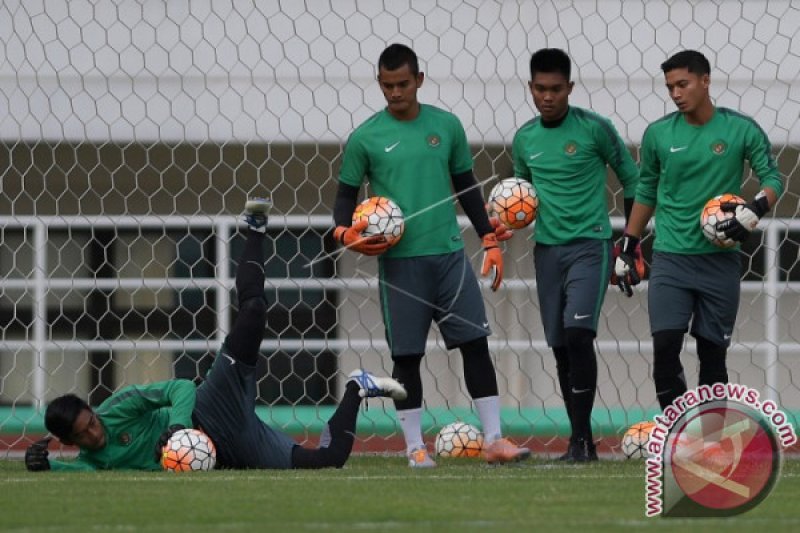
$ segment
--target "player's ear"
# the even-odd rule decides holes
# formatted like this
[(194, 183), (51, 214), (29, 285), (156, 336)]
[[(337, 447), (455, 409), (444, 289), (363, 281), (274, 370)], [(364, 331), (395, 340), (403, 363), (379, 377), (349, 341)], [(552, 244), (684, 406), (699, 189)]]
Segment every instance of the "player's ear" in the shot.
[(570, 81), (568, 84), (568, 89), (567, 94), (570, 96), (574, 87), (575, 82), (574, 81)]
[(704, 89), (708, 89), (710, 85), (710, 75), (705, 73), (702, 77), (701, 82)]
[(419, 72), (416, 77), (417, 79), (417, 86), (418, 88), (422, 86), (424, 81), (424, 72)]

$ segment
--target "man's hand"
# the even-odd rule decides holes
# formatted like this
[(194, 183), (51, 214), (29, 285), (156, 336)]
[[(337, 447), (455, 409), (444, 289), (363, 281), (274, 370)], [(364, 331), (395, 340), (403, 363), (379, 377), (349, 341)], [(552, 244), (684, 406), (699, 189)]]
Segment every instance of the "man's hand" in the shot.
[(640, 239), (629, 234), (625, 233), (620, 246), (619, 253), (615, 260), (614, 273), (617, 285), (626, 296), (631, 297), (633, 292), (632, 287), (638, 284), (644, 275), (644, 263), (641, 251)]
[(341, 226), (336, 227), (334, 231), (334, 238), (343, 246), (369, 256), (374, 256), (379, 255), (387, 251), (392, 245), (383, 236), (377, 235), (366, 237), (362, 236), (362, 232), (367, 228), (369, 224), (365, 218), (356, 222), (351, 227)]
[(52, 437), (46, 437), (32, 444), (27, 448), (24, 459), (27, 470), (32, 471), (43, 471), (50, 470), (51, 467), (48, 458), (49, 453), (47, 448)]
[(163, 431), (158, 440), (156, 444), (155, 451), (155, 456), (156, 462), (160, 463), (163, 453), (163, 449), (166, 445), (171, 437), (175, 432), (187, 428), (180, 424), (176, 424), (169, 426), (169, 428)]
[(716, 229), (717, 233), (722, 235), (726, 238), (734, 240), (738, 242), (743, 242), (747, 239), (758, 224), (760, 220), (769, 210), (769, 202), (764, 191), (758, 193), (752, 202), (744, 205), (731, 202), (725, 202), (720, 205), (720, 209), (724, 212), (731, 212), (735, 215), (728, 219), (721, 221), (716, 224)]
[(513, 235), (513, 231), (503, 224), (501, 222), (499, 218), (495, 216), (490, 216), (489, 221), (495, 233), (498, 242), (502, 242), (510, 239)]
[(498, 245), (498, 239), (495, 233), (488, 233), (482, 237), (482, 245), (484, 250), (484, 254), (481, 275), (486, 277), (493, 269), (494, 277), (491, 286), (492, 291), (496, 291), (502, 282), (503, 274), (503, 262), (502, 253)]

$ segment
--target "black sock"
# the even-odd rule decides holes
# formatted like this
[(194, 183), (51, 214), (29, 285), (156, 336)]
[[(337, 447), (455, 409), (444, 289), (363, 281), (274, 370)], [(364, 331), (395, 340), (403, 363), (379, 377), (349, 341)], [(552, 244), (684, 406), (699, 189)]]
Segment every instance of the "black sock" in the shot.
[(358, 411), (362, 400), (359, 394), (360, 387), (352, 381), (347, 383), (343, 396), (337, 408), (327, 424), (330, 435), (330, 441), (327, 447), (313, 449), (296, 446), (292, 450), (292, 467), (299, 469), (314, 469), (332, 467), (340, 468), (344, 465), (351, 454), (354, 442)]
[(230, 355), (248, 365), (253, 366), (258, 362), (260, 344), (263, 339), (267, 316), (267, 302), (264, 293), (265, 274), (264, 269), (264, 252), (263, 247), (264, 235), (254, 231), (248, 231), (248, 236), (239, 263), (236, 274), (236, 282), (238, 306), (238, 313), (230, 332), (225, 338), (225, 345)]
[(594, 349), (594, 331), (583, 328), (566, 328), (567, 349), (569, 357), (570, 401), (572, 436), (574, 440), (592, 440), (591, 415), (595, 397), (597, 382), (597, 364)]
[(488, 341), (486, 337), (481, 337), (458, 346), (462, 355), (465, 383), (469, 394), (474, 399), (498, 395), (498, 389), (495, 369), (488, 348)]
[(715, 383), (728, 383), (728, 377), (726, 361), (727, 346), (716, 344), (709, 340), (698, 336), (696, 339), (697, 352), (700, 364), (698, 383), (700, 385), (712, 385)]
[(556, 361), (557, 373), (559, 385), (569, 421), (571, 426), (572, 422), (570, 384), (569, 377), (569, 360), (566, 346), (552, 347)]
[(668, 406), (678, 397), (685, 393), (687, 388), (684, 372), (680, 359), (680, 353), (683, 345), (684, 331), (680, 330), (663, 330), (653, 334), (654, 359), (653, 366), (653, 376), (658, 401), (662, 410)]
[(403, 385), (407, 392), (407, 398), (404, 400), (394, 400), (395, 408), (398, 410), (416, 409), (422, 407), (422, 397), (423, 395), (422, 382), (420, 374), (420, 366), (423, 355), (419, 354), (417, 355), (411, 355), (393, 356), (394, 367), (392, 373), (392, 377)]

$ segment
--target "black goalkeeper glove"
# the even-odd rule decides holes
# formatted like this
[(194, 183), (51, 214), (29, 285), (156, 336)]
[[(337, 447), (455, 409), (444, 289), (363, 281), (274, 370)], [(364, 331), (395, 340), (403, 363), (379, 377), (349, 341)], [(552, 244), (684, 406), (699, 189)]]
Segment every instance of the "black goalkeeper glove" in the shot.
[(176, 432), (183, 429), (186, 429), (186, 427), (180, 424), (172, 425), (161, 434), (156, 444), (155, 453), (155, 458), (156, 462), (160, 462), (163, 454), (163, 449), (167, 444), (171, 436)]
[(48, 458), (49, 453), (48, 448), (49, 443), (52, 437), (47, 437), (33, 443), (27, 448), (24, 459), (27, 470), (32, 471), (43, 471), (50, 470), (51, 468)]
[(641, 254), (640, 239), (629, 234), (624, 233), (618, 256), (615, 261), (614, 270), (617, 285), (626, 296), (631, 297), (633, 293), (632, 286), (637, 285), (644, 274), (644, 262)]
[(739, 204), (732, 202), (725, 202), (720, 205), (720, 209), (724, 212), (731, 212), (735, 214), (734, 217), (721, 221), (716, 224), (716, 230), (718, 234), (722, 234), (727, 238), (740, 242), (747, 240), (751, 233), (756, 227), (761, 218), (770, 210), (769, 203), (765, 193), (761, 191), (756, 196), (753, 201), (747, 204)]

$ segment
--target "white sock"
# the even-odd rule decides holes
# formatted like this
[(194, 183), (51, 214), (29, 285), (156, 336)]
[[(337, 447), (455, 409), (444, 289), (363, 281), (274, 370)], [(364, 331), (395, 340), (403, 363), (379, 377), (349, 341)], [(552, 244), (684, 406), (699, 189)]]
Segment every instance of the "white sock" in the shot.
[(502, 438), (500, 414), (499, 396), (487, 396), (489, 397), (478, 398), (473, 400), (481, 422), (484, 435), (484, 443), (489, 444)]
[(400, 423), (405, 439), (408, 452), (424, 446), (424, 442), (421, 429), (421, 418), (422, 408), (414, 408), (416, 409), (397, 410), (396, 413)]

